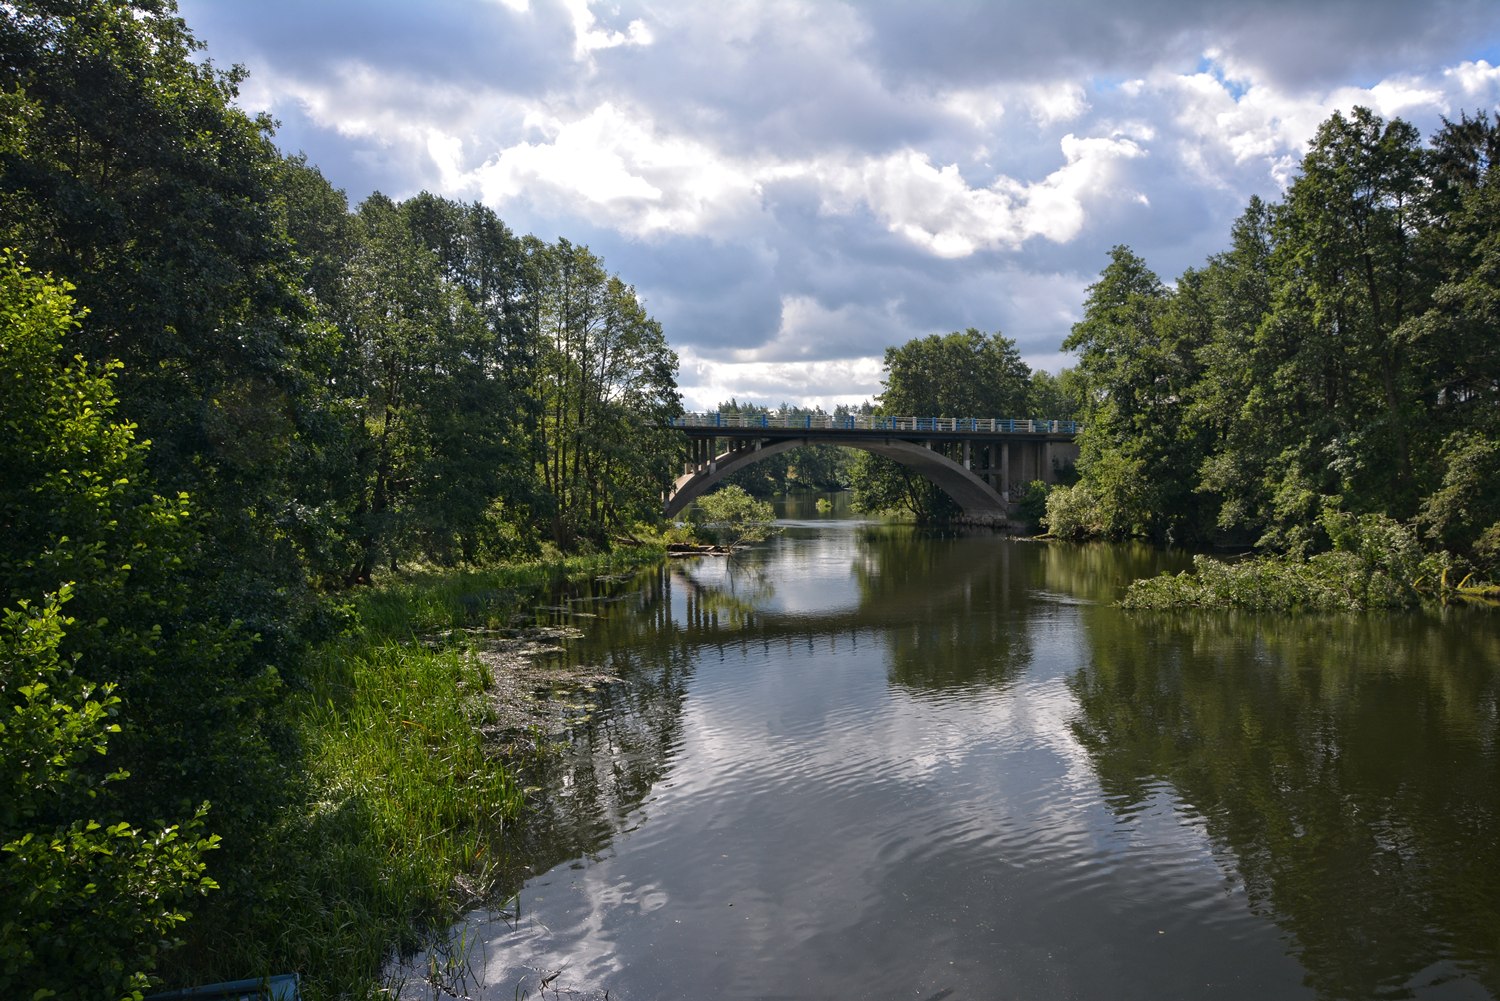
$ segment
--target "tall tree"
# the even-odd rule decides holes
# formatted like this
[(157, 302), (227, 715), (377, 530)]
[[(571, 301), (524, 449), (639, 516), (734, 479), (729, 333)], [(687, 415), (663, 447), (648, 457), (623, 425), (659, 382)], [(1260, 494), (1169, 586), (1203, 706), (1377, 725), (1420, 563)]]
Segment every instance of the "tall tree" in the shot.
[(1409, 439), (1423, 417), (1410, 379), (1409, 353), (1403, 324), (1421, 310), (1428, 288), (1416, 255), (1416, 230), (1423, 220), (1424, 160), (1417, 131), (1404, 121), (1385, 122), (1366, 108), (1355, 108), (1350, 117), (1335, 113), (1319, 129), (1278, 217), (1275, 258), (1279, 289), (1271, 321), (1297, 333), (1297, 349), (1286, 362), (1282, 380), (1299, 383), (1320, 417), (1297, 453), (1304, 477), (1321, 479), (1315, 465), (1330, 469), (1338, 479), (1330, 486), (1351, 508), (1411, 515), (1417, 502)]
[(1269, 494), (1267, 477), (1286, 437), (1286, 415), (1275, 398), (1275, 373), (1282, 360), (1278, 352), (1278, 341), (1267, 332), (1263, 338), (1261, 324), (1271, 308), (1272, 278), (1271, 206), (1254, 196), (1231, 230), (1231, 249), (1212, 258), (1204, 272), (1205, 290), (1213, 312), (1211, 337), (1196, 350), (1202, 374), (1192, 392), (1192, 420), (1213, 441), (1199, 466), (1199, 489), (1219, 505), (1213, 519), (1218, 530), (1256, 539), (1265, 528)]
[[(879, 412), (889, 416), (1018, 417), (1027, 415), (1031, 372), (1021, 358), (1013, 340), (972, 329), (917, 339), (885, 349), (886, 387), (877, 402)], [(955, 502), (927, 480), (893, 461), (862, 452), (855, 460), (850, 473), (856, 507), (866, 510), (906, 510), (921, 521), (954, 518), (959, 510)]]
[(582, 540), (603, 544), (610, 532), (655, 516), (663, 489), (670, 482), (676, 449), (665, 423), (681, 409), (676, 390), (677, 357), (666, 342), (659, 324), (646, 313), (632, 288), (606, 272), (601, 261), (586, 248), (561, 239), (555, 246), (532, 241), (529, 254), (535, 282), (535, 319), (543, 344), (539, 385), (545, 439), (540, 462), (542, 481), (553, 506), (552, 535), (557, 544), (570, 548)]
[(280, 528), (295, 474), (287, 462), (295, 424), (296, 357), (305, 328), (291, 246), (284, 235), (275, 186), (282, 162), (270, 139), (270, 119), (252, 119), (232, 106), (242, 71), (223, 71), (197, 59), (202, 47), (168, 0), (21, 0), (0, 7), (0, 242), (22, 249), (33, 266), (73, 281), (91, 322), (70, 335), (75, 349), (94, 362), (123, 361), (118, 387), (123, 412), (154, 443), (148, 462), (166, 491), (188, 490), (198, 498), (221, 561), (198, 569), (215, 577), (200, 592), (250, 621), (268, 658), (281, 656), (296, 614), (287, 599), (301, 588), (297, 560)]
[(350, 518), (359, 554), (349, 571), (352, 580), (368, 580), (382, 560), (393, 565), (406, 555), (420, 555), (446, 562), (474, 556), (485, 517), (508, 490), (529, 495), (523, 474), (526, 442), (517, 439), (515, 396), (506, 365), (512, 331), (502, 309), (498, 331), (489, 321), (496, 318), (484, 296), (505, 277), (470, 244), (465, 208), (426, 194), (400, 205), (378, 194), (366, 199), (358, 211), (359, 243), (344, 272), (336, 316), (350, 362), (342, 379), (358, 417), (353, 474), (360, 485)]
[(1186, 425), (1187, 394), (1198, 368), (1194, 349), (1207, 337), (1201, 275), (1189, 271), (1174, 295), (1130, 248), (1118, 245), (1086, 298), (1084, 316), (1064, 342), (1064, 349), (1079, 352), (1078, 372), (1087, 396), (1078, 467), (1082, 486), (1097, 507), (1096, 522), (1104, 534), (1114, 537), (1144, 535), (1160, 538), (1198, 535), (1199, 517), (1193, 495), (1199, 458)]

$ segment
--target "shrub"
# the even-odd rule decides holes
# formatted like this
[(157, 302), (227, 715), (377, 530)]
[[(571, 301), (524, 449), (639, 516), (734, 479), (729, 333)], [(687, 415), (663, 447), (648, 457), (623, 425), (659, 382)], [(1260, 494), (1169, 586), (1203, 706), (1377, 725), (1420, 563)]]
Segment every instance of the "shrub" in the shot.
[[(136, 842), (157, 841), (164, 860), (186, 843), (198, 843), (203, 800), (214, 798), (213, 825), (225, 842), (210, 863), (227, 892), (212, 899), (207, 911), (241, 898), (247, 858), (256, 851), (269, 820), (294, 794), (286, 767), (296, 748), (272, 709), (280, 693), (278, 672), (249, 658), (251, 639), (242, 628), (218, 620), (204, 567), (217, 556), (196, 530), (187, 496), (158, 496), (146, 467), (148, 444), (135, 439), (133, 425), (116, 417), (115, 365), (92, 366), (63, 348), (81, 319), (65, 284), (33, 273), (10, 254), (0, 255), (0, 470), (0, 529), (0, 608), (46, 609), (44, 594), (67, 593), (76, 620), (50, 634), (62, 672), (56, 710), (42, 708), (54, 684), (4, 683), (6, 727), (15, 713), (52, 712), (80, 732), (93, 724), (91, 702), (110, 716), (112, 775), (132, 774), (131, 782), (104, 781), (97, 760), (76, 770), (79, 776), (100, 772), (85, 812), (78, 803), (58, 810), (45, 824), (7, 829), (8, 865), (20, 865), (39, 881), (17, 906), (42, 908), (19, 923), (20, 934), (91, 949), (124, 979), (151, 968), (170, 940), (161, 928), (142, 939), (142, 926), (118, 913), (109, 888), (129, 875), (115, 870), (140, 855)], [(164, 898), (171, 871), (145, 861), (130, 907), (162, 915), (180, 914)], [(6, 758), (2, 782), (18, 781), (28, 757)], [(168, 825), (146, 836), (126, 820), (161, 817)], [(105, 997), (101, 980), (79, 997)], [(6, 962), (30, 963), (14, 952)]]
[(1052, 489), (1045, 481), (1035, 480), (1025, 486), (1018, 501), (1016, 511), (1018, 517), (1031, 529), (1039, 528), (1047, 518), (1048, 499)]
[(1081, 482), (1070, 487), (1056, 487), (1047, 494), (1043, 524), (1050, 534), (1060, 538), (1078, 540), (1100, 536), (1103, 528), (1099, 520), (1097, 500), (1086, 483)]
[(719, 545), (734, 546), (763, 540), (773, 533), (774, 510), (768, 502), (756, 500), (740, 487), (730, 485), (697, 500), (690, 520), (698, 537)]
[(1195, 556), (1193, 571), (1132, 582), (1121, 604), (1133, 608), (1219, 607), (1274, 611), (1294, 610), (1341, 611), (1415, 606), (1425, 595), (1445, 592), (1453, 560), (1447, 553), (1423, 554), (1412, 530), (1383, 515), (1352, 516), (1339, 511), (1326, 511), (1322, 523), (1337, 548), (1306, 559), (1295, 557), (1258, 557), (1231, 563), (1204, 556)]
[(59, 653), (66, 627), (73, 623), (59, 609), (72, 596), (66, 586), (35, 608), (25, 601), (6, 611), (0, 629), (0, 902), (0, 996), (38, 999), (50, 997), (140, 998), (159, 956), (188, 915), (182, 906), (188, 897), (217, 887), (205, 874), (204, 854), (217, 845), (218, 838), (202, 834), (206, 803), (185, 823), (147, 831), (115, 815), (114, 786), (129, 774), (97, 767), (111, 736), (122, 729), (115, 719), (120, 701), (112, 685), (91, 683), (78, 675)]

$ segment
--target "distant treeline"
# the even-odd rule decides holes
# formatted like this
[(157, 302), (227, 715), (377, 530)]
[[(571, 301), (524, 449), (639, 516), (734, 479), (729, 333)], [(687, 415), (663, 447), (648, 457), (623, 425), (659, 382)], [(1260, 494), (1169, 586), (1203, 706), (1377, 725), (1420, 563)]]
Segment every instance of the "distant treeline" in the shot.
[(1425, 145), (1413, 125), (1357, 108), (1322, 124), (1285, 196), (1278, 204), (1253, 198), (1232, 231), (1230, 248), (1167, 286), (1129, 249), (1117, 246), (1086, 300), (1084, 316), (1063, 346), (1078, 353), (1078, 366), (1064, 376), (1084, 420), (1078, 483), (1050, 497), (1050, 527), (1061, 535), (1251, 544), (1273, 551), (1308, 553), (1330, 546), (1329, 526), (1349, 517), (1379, 517), (1405, 524), (1430, 547), (1447, 549), (1493, 575), (1500, 566), (1500, 124), (1483, 111), (1445, 122)]

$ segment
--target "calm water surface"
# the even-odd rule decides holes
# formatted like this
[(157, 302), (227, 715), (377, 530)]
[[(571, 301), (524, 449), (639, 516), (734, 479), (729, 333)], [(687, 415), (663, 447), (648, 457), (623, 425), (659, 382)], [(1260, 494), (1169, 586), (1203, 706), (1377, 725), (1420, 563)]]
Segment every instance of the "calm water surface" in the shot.
[(598, 692), (599, 711), (544, 773), (523, 854), (533, 871), (507, 909), (475, 913), (460, 929), (460, 955), (425, 956), (469, 997), (507, 999), (546, 996), (634, 1001), (711, 998), (888, 999), (1492, 998), (1500, 992), (1500, 617), (1463, 610), (1407, 616), (1299, 618), (1129, 613), (1110, 606), (1131, 578), (1185, 565), (1187, 558), (1135, 548), (1054, 546), (817, 516), (811, 501), (788, 512), (781, 537), (731, 559), (685, 560), (569, 606), (585, 635), (564, 656), (618, 672), (624, 682)]

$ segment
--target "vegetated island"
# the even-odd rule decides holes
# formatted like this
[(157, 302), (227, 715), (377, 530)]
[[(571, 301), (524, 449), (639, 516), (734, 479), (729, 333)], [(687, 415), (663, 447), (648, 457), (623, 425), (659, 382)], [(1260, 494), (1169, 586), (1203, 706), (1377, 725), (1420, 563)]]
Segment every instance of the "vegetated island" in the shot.
[(1195, 556), (1193, 570), (1132, 581), (1119, 604), (1133, 609), (1220, 608), (1278, 612), (1303, 611), (1335, 612), (1409, 608), (1426, 603), (1459, 600), (1493, 603), (1500, 599), (1500, 588), (1484, 583), (1474, 584), (1472, 570), (1459, 579), (1456, 569), (1460, 564), (1447, 552), (1424, 552), (1409, 528), (1377, 514), (1356, 519), (1340, 514), (1329, 518), (1334, 549), (1307, 557), (1260, 554), (1232, 562), (1205, 555)]

